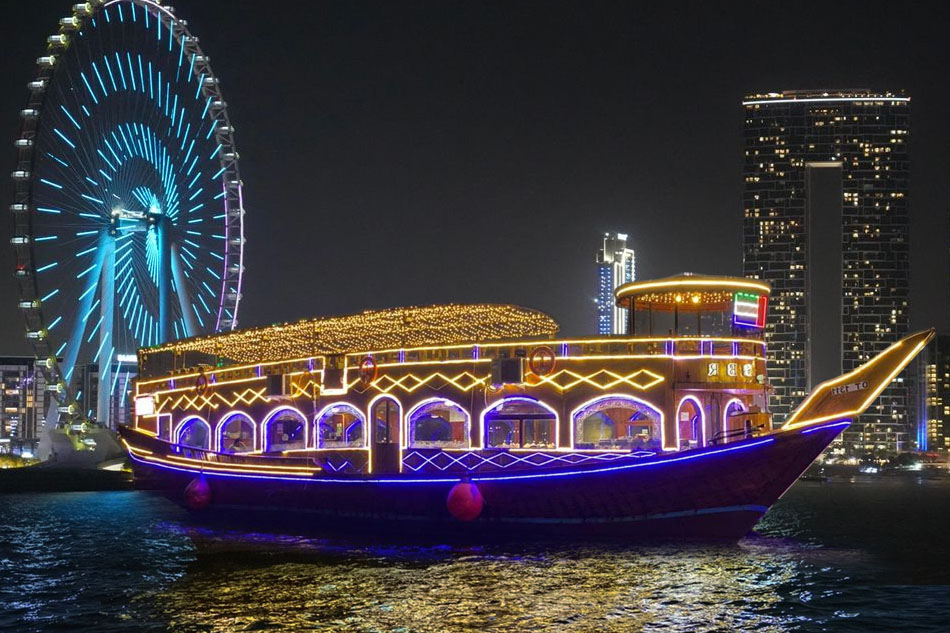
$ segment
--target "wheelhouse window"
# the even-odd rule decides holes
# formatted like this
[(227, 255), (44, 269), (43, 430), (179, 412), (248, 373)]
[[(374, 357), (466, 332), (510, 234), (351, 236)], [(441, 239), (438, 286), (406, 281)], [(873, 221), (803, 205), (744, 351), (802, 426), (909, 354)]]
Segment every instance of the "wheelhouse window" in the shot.
[(281, 451), (303, 449), (307, 448), (306, 431), (307, 422), (303, 415), (294, 409), (283, 409), (276, 412), (265, 422), (264, 435), (264, 451)]
[(399, 443), (400, 408), (398, 403), (390, 398), (382, 398), (374, 403), (371, 414), (375, 430), (375, 443), (380, 444)]
[(330, 406), (322, 412), (316, 421), (318, 448), (360, 448), (364, 446), (364, 415), (353, 406), (346, 404)]
[(556, 448), (556, 427), (557, 419), (555, 414), (537, 401), (527, 398), (513, 398), (502, 401), (491, 408), (485, 415), (485, 445), (489, 448), (526, 448), (543, 449)]
[(409, 445), (413, 448), (466, 448), (469, 444), (469, 416), (459, 405), (447, 400), (438, 400), (425, 403), (417, 407), (410, 413), (408, 422), (409, 430)]
[(574, 447), (578, 449), (606, 449), (657, 450), (661, 449), (661, 417), (658, 411), (643, 402), (622, 396), (612, 396), (599, 399), (586, 405), (575, 413), (573, 421), (574, 427)]
[(219, 451), (225, 453), (241, 453), (253, 451), (256, 447), (255, 443), (256, 432), (253, 420), (244, 413), (231, 415), (221, 423), (219, 442)]
[(202, 419), (197, 417), (193, 417), (184, 421), (177, 431), (177, 443), (180, 445), (195, 448), (206, 449), (210, 449), (211, 434), (209, 424)]

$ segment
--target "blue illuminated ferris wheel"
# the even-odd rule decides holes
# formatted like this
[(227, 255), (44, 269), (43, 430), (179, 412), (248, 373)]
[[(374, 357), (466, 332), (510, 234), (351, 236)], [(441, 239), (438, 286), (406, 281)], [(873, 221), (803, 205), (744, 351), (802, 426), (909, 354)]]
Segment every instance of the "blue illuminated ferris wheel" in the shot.
[(60, 20), (59, 32), (47, 39), (48, 52), (37, 60), (38, 76), (29, 84), (30, 96), (19, 139), (14, 202), (16, 271), (22, 310), (32, 344), (59, 406), (51, 415), (60, 423), (84, 419), (68, 384), (78, 363), (98, 363), (100, 422), (110, 394), (121, 388), (122, 360), (134, 372), (129, 356), (142, 346), (235, 328), (241, 293), (244, 245), (242, 190), (231, 122), (210, 63), (173, 9), (153, 0), (101, 0), (74, 5), (72, 16)]

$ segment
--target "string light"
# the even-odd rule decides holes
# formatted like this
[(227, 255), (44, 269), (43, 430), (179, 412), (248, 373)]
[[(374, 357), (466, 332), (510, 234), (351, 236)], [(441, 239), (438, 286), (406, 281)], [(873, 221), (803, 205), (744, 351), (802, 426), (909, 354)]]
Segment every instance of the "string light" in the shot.
[(276, 325), (184, 340), (144, 349), (140, 353), (144, 368), (159, 354), (196, 352), (241, 363), (265, 363), (292, 358), (352, 352), (356, 350), (395, 349), (458, 343), (469, 341), (493, 341), (518, 338), (551, 338), (560, 328), (552, 318), (538, 311), (511, 305), (488, 304), (450, 305), (402, 308), (364, 312), (356, 315), (306, 320), (293, 324)]

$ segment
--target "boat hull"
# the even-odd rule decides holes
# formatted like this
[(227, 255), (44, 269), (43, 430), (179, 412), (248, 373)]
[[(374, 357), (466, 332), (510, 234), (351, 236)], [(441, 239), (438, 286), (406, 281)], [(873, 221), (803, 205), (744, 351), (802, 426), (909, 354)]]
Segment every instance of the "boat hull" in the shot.
[[(481, 538), (547, 534), (565, 534), (633, 540), (654, 539), (737, 539), (745, 535), (848, 423), (835, 422), (803, 431), (779, 432), (727, 445), (641, 459), (617, 459), (609, 463), (557, 468), (539, 467), (530, 471), (473, 473), (463, 478), (442, 473), (335, 477), (318, 474), (308, 478), (246, 476), (164, 464), (131, 454), (137, 486), (158, 490), (183, 507), (195, 506), (185, 495), (186, 486), (199, 479), (209, 487), (210, 503), (195, 515), (200, 518), (230, 522), (236, 518), (274, 525), (290, 522), (320, 532), (359, 532), (423, 535), (477, 535)], [(456, 520), (447, 508), (447, 496), (460, 481), (476, 485), (484, 502), (478, 518), (469, 522)], [(144, 437), (128, 429), (122, 433), (133, 448)]]

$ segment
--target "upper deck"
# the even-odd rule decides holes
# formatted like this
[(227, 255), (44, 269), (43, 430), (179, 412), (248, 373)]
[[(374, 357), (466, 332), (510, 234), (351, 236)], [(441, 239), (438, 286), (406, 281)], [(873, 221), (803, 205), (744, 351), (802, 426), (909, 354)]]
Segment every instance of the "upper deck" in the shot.
[(356, 451), (338, 462), (360, 471), (395, 444), (400, 464), (410, 468), (441, 455), (487, 450), (580, 452), (595, 451), (678, 450), (726, 441), (731, 431), (754, 432), (771, 429), (766, 412), (765, 345), (756, 321), (746, 326), (749, 299), (722, 282), (717, 292), (706, 283), (702, 292), (679, 287), (667, 302), (652, 288), (618, 289), (619, 303), (629, 298), (633, 325), (643, 318), (646, 335), (555, 339), (556, 323), (541, 313), (512, 306), (447, 306), (368, 313), (190, 340), (140, 351), (142, 376), (136, 383), (136, 427), (175, 443), (224, 452), (282, 453), (308, 451)]

